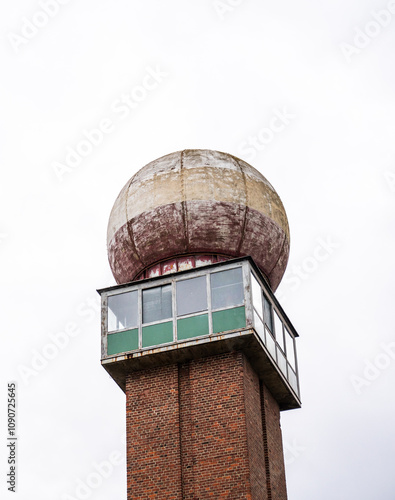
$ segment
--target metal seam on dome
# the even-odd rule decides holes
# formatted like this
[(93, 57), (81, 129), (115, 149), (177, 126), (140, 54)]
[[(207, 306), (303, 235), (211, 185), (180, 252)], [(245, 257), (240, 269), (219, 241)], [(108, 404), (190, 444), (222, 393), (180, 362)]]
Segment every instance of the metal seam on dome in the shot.
[(137, 250), (134, 240), (133, 230), (131, 226), (132, 222), (130, 220), (129, 222), (128, 213), (128, 206), (129, 192), (132, 184), (138, 172), (136, 172), (132, 177), (127, 188), (127, 195), (125, 201), (126, 226), (131, 244), (132, 247), (139, 261), (142, 266), (145, 266), (145, 264), (141, 258)]
[(181, 210), (184, 229), (185, 248), (185, 252), (189, 252), (188, 235), (188, 229), (187, 208), (185, 192), (185, 178), (184, 174), (183, 161), (185, 149), (180, 152), (180, 169), (181, 191)]
[(238, 161), (236, 162), (240, 170), (242, 177), (244, 186), (245, 198), (245, 202), (244, 215), (243, 219), (241, 232), (239, 242), (236, 250), (237, 254), (240, 254), (241, 247), (243, 242), (246, 224), (248, 209), (248, 198), (247, 187), (246, 176), (241, 164)]
[(268, 273), (268, 276), (270, 276), (273, 271), (276, 267), (279, 261), (283, 255), (283, 251), (285, 243), (287, 240), (287, 234), (283, 230), (284, 234), (283, 241), (281, 247), (281, 249), (279, 253), (279, 256), (275, 263)]

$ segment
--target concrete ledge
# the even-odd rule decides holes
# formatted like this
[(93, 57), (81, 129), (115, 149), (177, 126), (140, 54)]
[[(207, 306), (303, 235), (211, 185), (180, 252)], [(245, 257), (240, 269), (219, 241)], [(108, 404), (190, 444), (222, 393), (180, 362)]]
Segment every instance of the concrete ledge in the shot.
[(191, 360), (236, 351), (240, 351), (244, 353), (259, 377), (265, 384), (279, 405), (280, 410), (288, 410), (302, 407), (299, 398), (271, 358), (254, 329), (245, 329), (223, 334), (217, 334), (186, 341), (182, 341), (150, 349), (142, 349), (121, 355), (105, 358), (101, 360), (102, 365), (125, 393), (126, 378), (131, 372), (161, 366), (178, 363), (185, 363)]

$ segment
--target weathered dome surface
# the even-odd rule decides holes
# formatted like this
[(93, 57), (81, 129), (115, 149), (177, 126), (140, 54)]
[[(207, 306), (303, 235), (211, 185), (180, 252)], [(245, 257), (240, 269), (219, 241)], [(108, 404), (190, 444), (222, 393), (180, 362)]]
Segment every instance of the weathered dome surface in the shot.
[(199, 254), (214, 254), (231, 258), (250, 255), (267, 278), (273, 290), (277, 289), (285, 270), (289, 253), (289, 227), (283, 204), (271, 184), (254, 168), (240, 159), (225, 153), (209, 150), (184, 150), (167, 155), (151, 162), (136, 173), (127, 183), (117, 197), (110, 216), (108, 228), (108, 253), (110, 265), (117, 284), (132, 281), (143, 271), (157, 263), (176, 256)]

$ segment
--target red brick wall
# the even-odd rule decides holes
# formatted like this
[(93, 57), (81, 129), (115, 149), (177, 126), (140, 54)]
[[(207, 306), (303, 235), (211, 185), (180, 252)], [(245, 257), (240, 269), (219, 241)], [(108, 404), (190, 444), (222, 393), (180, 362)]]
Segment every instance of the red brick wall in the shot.
[(252, 497), (254, 499), (267, 500), (268, 498), (266, 487), (265, 453), (263, 436), (259, 378), (246, 359), (244, 357), (244, 386), (247, 432), (247, 439), (249, 454), (250, 477)]
[(178, 371), (177, 364), (133, 373), (127, 380), (126, 387), (127, 399), (126, 403), (127, 457), (127, 476), (128, 500), (182, 500), (181, 485), (178, 398)]
[(263, 438), (265, 445), (265, 456), (268, 494), (268, 500), (287, 500), (284, 457), (283, 449), (279, 407), (271, 394), (262, 382), (261, 384), (261, 397), (262, 411), (263, 433)]
[[(127, 381), (127, 452), (128, 500), (272, 500), (286, 500), (285, 478), (278, 405), (260, 381), (242, 353), (237, 352), (209, 357), (183, 364), (157, 368), (131, 374)], [(263, 425), (267, 425), (267, 432), (263, 432)]]
[(249, 480), (249, 470), (244, 401), (243, 376), (243, 358), (239, 352), (206, 358), (190, 362), (189, 369), (183, 368), (180, 374), (181, 389), (189, 385), (185, 399), (181, 396), (181, 406), (182, 456), (188, 457), (187, 463), (183, 462), (183, 482), (186, 486), (183, 498), (190, 500), (210, 498), (216, 499), (251, 499)]

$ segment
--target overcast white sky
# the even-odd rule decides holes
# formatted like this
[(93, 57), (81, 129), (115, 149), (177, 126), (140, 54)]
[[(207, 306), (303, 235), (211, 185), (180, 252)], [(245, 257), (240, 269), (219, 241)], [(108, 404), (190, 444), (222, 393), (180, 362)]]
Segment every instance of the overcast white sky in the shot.
[[(0, 246), (2, 350), (0, 403), (1, 497), (27, 500), (126, 499), (126, 466), (115, 459), (124, 455), (125, 396), (100, 365), (100, 322), (96, 289), (114, 284), (106, 257), (106, 226), (115, 197), (132, 174), (154, 158), (182, 149), (199, 148), (217, 149), (239, 156), (261, 171), (275, 187), (285, 206), (291, 227), (291, 252), (287, 272), (277, 294), (300, 335), (298, 348), (303, 408), (282, 414), (289, 500), (391, 500), (395, 499), (394, 456), (395, 309), (394, 305), (395, 205), (395, 107), (394, 90), (395, 2), (370, 0), (293, 1), (255, 0), (191, 1), (20, 0), (0, 3), (1, 62), (0, 101)], [(6, 400), (9, 381), (18, 382), (18, 484), (16, 496), (6, 491)], [(94, 465), (112, 459), (114, 471), (100, 478)], [(283, 116), (282, 130), (270, 131), (273, 116)], [(63, 339), (64, 345), (56, 349), (54, 338)], [(97, 144), (86, 145), (86, 134)]]

